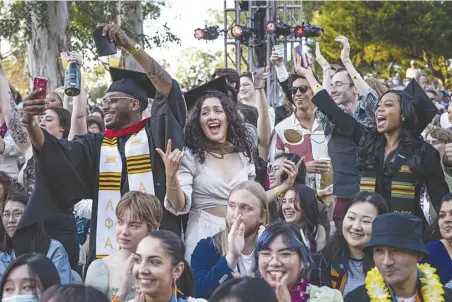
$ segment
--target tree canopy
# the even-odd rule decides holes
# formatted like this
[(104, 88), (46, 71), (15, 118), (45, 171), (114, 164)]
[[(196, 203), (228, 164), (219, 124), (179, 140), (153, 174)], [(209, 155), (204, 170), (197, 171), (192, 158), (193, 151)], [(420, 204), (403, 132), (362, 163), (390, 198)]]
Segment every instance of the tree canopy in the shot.
[[(117, 1), (67, 1), (68, 5), (70, 21), (70, 34), (72, 42), (72, 49), (85, 52), (89, 50), (95, 55), (95, 46), (92, 37), (92, 32), (99, 23), (107, 23), (116, 22), (117, 18), (120, 13)], [(9, 5), (3, 7), (1, 12), (0, 25), (1, 30), (0, 37), (7, 39), (13, 45), (16, 50), (23, 50), (26, 43), (30, 40), (31, 34), (30, 25), (32, 12), (35, 12), (39, 19), (40, 26), (48, 26), (45, 10), (46, 1), (17, 1)], [(145, 47), (158, 47), (168, 42), (178, 42), (179, 38), (173, 34), (168, 26), (164, 26), (162, 30), (157, 32), (152, 35), (144, 35), (137, 37), (130, 31), (131, 25), (126, 23), (121, 25), (126, 31), (136, 39), (143, 39)], [(164, 2), (143, 2), (143, 20), (154, 20), (160, 17), (161, 7), (164, 6)], [(127, 2), (121, 4), (127, 6)]]
[(322, 3), (317, 10), (314, 10), (311, 23), (322, 26), (326, 31), (321, 41), (322, 54), (333, 63), (339, 63), (342, 45), (333, 39), (340, 34), (348, 37), (351, 47), (351, 57), (354, 64), (363, 71), (375, 73), (382, 76), (390, 76), (393, 71), (392, 67), (397, 65), (402, 66), (402, 71), (407, 68), (411, 59), (415, 59), (426, 64), (428, 71), (447, 83), (450, 76), (445, 65), (446, 59), (452, 58), (452, 10), (452, 6), (446, 2), (432, 1), (376, 1), (342, 2), (328, 1)]

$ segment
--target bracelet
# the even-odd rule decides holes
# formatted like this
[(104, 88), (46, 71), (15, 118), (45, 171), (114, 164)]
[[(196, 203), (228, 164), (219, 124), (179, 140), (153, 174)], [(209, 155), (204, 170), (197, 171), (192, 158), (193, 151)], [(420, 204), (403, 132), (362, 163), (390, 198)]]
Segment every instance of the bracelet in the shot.
[(276, 195), (278, 198), (282, 196), (283, 194), (279, 191), (278, 187), (273, 188), (272, 190)]
[(322, 86), (318, 84), (318, 85), (315, 86), (313, 90), (314, 95), (318, 93), (323, 87)]
[(132, 49), (127, 51), (129, 52), (128, 53), (133, 56), (135, 56), (137, 52), (141, 50), (142, 49), (140, 44), (136, 43)]
[(176, 187), (176, 188), (167, 187), (167, 189), (172, 190), (177, 190), (180, 189)]

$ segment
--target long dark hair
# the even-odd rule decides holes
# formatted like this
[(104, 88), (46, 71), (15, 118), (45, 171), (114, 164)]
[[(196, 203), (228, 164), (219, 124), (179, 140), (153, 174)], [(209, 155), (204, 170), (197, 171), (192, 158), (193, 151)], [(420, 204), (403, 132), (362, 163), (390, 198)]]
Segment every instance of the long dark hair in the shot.
[(91, 286), (87, 286), (80, 284), (67, 284), (63, 285), (55, 285), (46, 290), (40, 298), (40, 302), (56, 301), (75, 302), (107, 302), (111, 301), (105, 294), (95, 288)]
[[(382, 97), (389, 93), (397, 94), (400, 104), (402, 118), (400, 138), (400, 145), (405, 147), (414, 146), (413, 156), (407, 162), (414, 171), (424, 174), (421, 169), (421, 156), (424, 151), (422, 138), (416, 130), (418, 125), (419, 119), (411, 97), (407, 92), (399, 90), (390, 90), (382, 95)], [(358, 149), (358, 158), (357, 165), (359, 170), (364, 170), (369, 166), (377, 166), (381, 160), (379, 151), (384, 149), (386, 141), (385, 136), (377, 132), (375, 128), (371, 129), (366, 129), (366, 133), (361, 139)]]
[[(12, 178), (6, 173), (4, 171), (0, 171), (0, 185), (2, 185), (4, 190), (4, 192), (3, 196), (0, 196), (0, 201), (4, 202), (5, 201), (6, 201), (8, 195), (13, 192), (20, 192), (24, 191), (23, 187), (16, 180)], [(0, 205), (0, 208), (4, 206)]]
[(242, 302), (277, 302), (278, 300), (275, 292), (268, 283), (268, 282), (261, 278), (243, 277), (245, 278), (230, 279), (215, 290), (209, 299), (210, 302), (225, 302), (229, 301)]
[(234, 152), (243, 152), (250, 161), (252, 160), (252, 140), (243, 123), (243, 119), (239, 115), (236, 107), (228, 97), (222, 93), (214, 91), (209, 91), (197, 100), (193, 108), (190, 112), (188, 118), (184, 131), (185, 145), (192, 150), (194, 155), (198, 156), (200, 163), (204, 163), (205, 159), (205, 154), (212, 145), (212, 143), (205, 135), (202, 130), (200, 123), (200, 116), (202, 104), (206, 98), (218, 98), (220, 101), (227, 118), (228, 124), (226, 141), (234, 145)]
[[(320, 223), (320, 219), (319, 214), (315, 193), (310, 187), (301, 184), (297, 184), (291, 188), (296, 194), (296, 198), (295, 209), (302, 212), (302, 219), (305, 223), (305, 229), (306, 235), (309, 241), (310, 247), (311, 252), (315, 253), (317, 251), (316, 240), (316, 236), (318, 231), (318, 227)], [(284, 217), (282, 209), (279, 212), (282, 220), (284, 220)]]
[(181, 262), (184, 264), (184, 269), (176, 284), (182, 292), (185, 297), (193, 296), (194, 290), (194, 283), (193, 274), (189, 264), (184, 257), (185, 251), (185, 247), (183, 242), (180, 237), (172, 231), (164, 230), (160, 230), (152, 232), (147, 236), (160, 240), (162, 246), (171, 257), (173, 266), (175, 266)]
[[(45, 230), (42, 222), (31, 225), (23, 230), (18, 230), (15, 232), (29, 232), (30, 234), (31, 241), (26, 241), (16, 237), (12, 238), (5, 232), (4, 239), (0, 245), (1, 251), (11, 254), (14, 249), (16, 257), (27, 253), (34, 252), (46, 255), (51, 242), (51, 240), (49, 236)], [(9, 194), (6, 201), (2, 204), (1, 208), (1, 212), (3, 212), (6, 204), (10, 201), (20, 202), (26, 207), (29, 197), (26, 193), (18, 192), (14, 192)]]
[(71, 124), (71, 115), (70, 111), (64, 108), (63, 108), (51, 106), (46, 109), (49, 109), (53, 111), (58, 115), (59, 121), (60, 126), (64, 129), (63, 136), (63, 138), (68, 138), (70, 130)]
[[(349, 271), (349, 267), (348, 263), (351, 258), (347, 242), (344, 237), (342, 227), (339, 227), (324, 250), (323, 250), (326, 257), (330, 261), (329, 265), (338, 269), (343, 264), (345, 271)], [(347, 203), (343, 216), (341, 220), (341, 226), (347, 212), (354, 204), (367, 202), (372, 204), (377, 209), (378, 215), (379, 215), (389, 212), (387, 203), (383, 197), (379, 194), (362, 191), (355, 195), (354, 198)], [(364, 272), (366, 273), (374, 266), (374, 262), (372, 256), (366, 254), (364, 258), (363, 265)]]
[(36, 287), (40, 287), (41, 292), (43, 292), (48, 288), (54, 285), (60, 284), (60, 277), (55, 266), (52, 261), (45, 256), (37, 253), (30, 253), (21, 256), (17, 258), (11, 263), (10, 263), (6, 269), (0, 284), (0, 299), (3, 298), (3, 291), (9, 275), (14, 269), (23, 265), (27, 265), (29, 270), (30, 277), (34, 280), (34, 284)]
[[(425, 230), (423, 234), (423, 240), (425, 243), (442, 239), (442, 238), (439, 227), (439, 213), (437, 213), (438, 217), (435, 219), (433, 223), (428, 226)], [(452, 193), (447, 193), (441, 200), (440, 207), (440, 209), (443, 204), (443, 203), (448, 202), (452, 200)]]
[(278, 221), (268, 226), (262, 233), (258, 238), (256, 244), (255, 248), (255, 252), (256, 262), (259, 268), (259, 252), (267, 248), (273, 241), (273, 240), (279, 236), (282, 236), (283, 241), (288, 247), (296, 252), (299, 256), (302, 262), (303, 262), (304, 268), (299, 277), (298, 281), (308, 276), (313, 264), (312, 258), (309, 251), (303, 241), (300, 231), (299, 227), (294, 224), (283, 221)]

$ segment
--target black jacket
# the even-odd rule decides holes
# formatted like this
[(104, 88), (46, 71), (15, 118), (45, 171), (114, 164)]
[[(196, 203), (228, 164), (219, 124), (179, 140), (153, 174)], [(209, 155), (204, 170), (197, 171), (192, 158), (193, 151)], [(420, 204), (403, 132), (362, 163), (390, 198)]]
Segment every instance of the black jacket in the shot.
[[(440, 161), (439, 152), (426, 142), (421, 142), (419, 146), (421, 150), (420, 167), (421, 173), (416, 174), (417, 180), (416, 191), (418, 193), (420, 187), (425, 184), (433, 206), (438, 213), (442, 197), (449, 192)], [(356, 145), (361, 145), (369, 143), (368, 140), (375, 136), (381, 135), (374, 129), (370, 129), (363, 126), (350, 115), (341, 110), (326, 91), (323, 90), (315, 95), (313, 101), (320, 111), (324, 113), (332, 123), (344, 133), (348, 133), (353, 139)], [(391, 185), (391, 175), (388, 177), (383, 164), (384, 160), (379, 160), (377, 164), (377, 176), (375, 192), (381, 194), (386, 200), (391, 211)], [(418, 215), (422, 220), (424, 216), (420, 207), (419, 194), (416, 193), (415, 199), (416, 207), (414, 215)], [(420, 134), (421, 128), (424, 129), (428, 123), (423, 115), (421, 116), (415, 132)], [(384, 150), (376, 150), (379, 158), (383, 159), (384, 155)], [(408, 165), (414, 162), (412, 157), (407, 160)]]

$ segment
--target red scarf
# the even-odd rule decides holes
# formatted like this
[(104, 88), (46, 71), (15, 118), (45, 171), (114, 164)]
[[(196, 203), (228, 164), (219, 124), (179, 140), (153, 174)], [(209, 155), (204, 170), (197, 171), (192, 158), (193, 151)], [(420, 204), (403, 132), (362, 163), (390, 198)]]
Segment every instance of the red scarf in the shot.
[(111, 138), (134, 134), (139, 132), (144, 126), (149, 119), (150, 118), (146, 118), (135, 124), (128, 127), (127, 128), (118, 130), (119, 129), (107, 129), (104, 133), (104, 137)]

